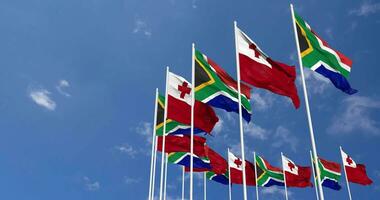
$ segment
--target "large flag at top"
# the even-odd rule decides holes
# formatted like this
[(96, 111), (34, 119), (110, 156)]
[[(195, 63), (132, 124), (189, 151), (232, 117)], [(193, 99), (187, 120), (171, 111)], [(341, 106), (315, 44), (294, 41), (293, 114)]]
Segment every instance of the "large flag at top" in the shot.
[(349, 182), (355, 183), (363, 185), (369, 185), (373, 183), (373, 182), (368, 176), (366, 172), (366, 168), (365, 165), (361, 164), (357, 164), (349, 155), (342, 150), (341, 149), (341, 154), (344, 166), (346, 171), (346, 175)]
[[(184, 79), (184, 78), (173, 73), (169, 72), (168, 79), (168, 87), (167, 85), (168, 93), (168, 106), (167, 115), (168, 119), (174, 120), (184, 124), (191, 124), (191, 103), (192, 99), (191, 84)], [(219, 120), (214, 111), (210, 106), (199, 101), (195, 101), (194, 108), (194, 125), (195, 127), (204, 131), (210, 133), (215, 125)]]
[(284, 156), (282, 156), (282, 160), (283, 170), (285, 173), (285, 180), (288, 188), (289, 187), (305, 187), (312, 186), (312, 183), (310, 182), (311, 174), (311, 168), (309, 167), (304, 167), (297, 165), (291, 160), (288, 158)]
[(327, 187), (334, 190), (340, 190), (341, 188), (339, 182), (341, 175), (341, 169), (339, 164), (331, 161), (329, 161), (319, 158), (318, 166), (320, 170), (320, 178), (322, 185), (322, 186)]
[(269, 164), (266, 160), (261, 157), (257, 155), (256, 156), (257, 185), (260, 186), (268, 187), (276, 185), (279, 186), (284, 186), (284, 178), (283, 171), (279, 168), (273, 166)]
[[(196, 99), (208, 104), (214, 107), (223, 109), (229, 112), (234, 112), (238, 113), (239, 111), (237, 83), (233, 78), (212, 60), (205, 55), (200, 52), (201, 51), (195, 50), (195, 93)], [(249, 101), (250, 99), (250, 87), (244, 84), (241, 84), (241, 89), (242, 115), (245, 120), (249, 122), (251, 118), (251, 106)]]
[(335, 87), (348, 94), (353, 94), (357, 92), (357, 90), (352, 88), (351, 87), (347, 79), (351, 70), (352, 62), (350, 59), (338, 51), (331, 48), (328, 43), (319, 37), (314, 31), (298, 14), (294, 13), (295, 17), (296, 29), (298, 37), (299, 48), (303, 66), (309, 68), (314, 71), (320, 74), (329, 79), (333, 83)]
[(297, 90), (295, 83), (296, 77), (296, 71), (294, 66), (289, 66), (280, 62), (271, 59), (243, 32), (237, 28), (236, 33), (237, 50), (239, 55), (240, 70), (241, 80), (256, 87), (266, 89), (274, 93), (285, 96), (289, 97), (292, 101), (295, 107), (298, 108), (300, 106), (300, 102)]

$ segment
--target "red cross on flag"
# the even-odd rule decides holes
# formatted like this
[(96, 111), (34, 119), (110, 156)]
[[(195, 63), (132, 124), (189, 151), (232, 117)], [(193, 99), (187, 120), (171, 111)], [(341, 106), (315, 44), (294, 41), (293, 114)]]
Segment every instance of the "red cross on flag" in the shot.
[[(181, 123), (191, 125), (191, 105), (192, 97), (191, 84), (182, 77), (170, 72), (169, 71), (168, 78), (168, 103), (167, 118), (174, 120)], [(194, 126), (199, 129), (208, 133), (210, 133), (215, 125), (219, 120), (214, 111), (210, 106), (199, 101), (195, 101), (194, 108)]]
[[(238, 184), (243, 184), (243, 173), (242, 175), (243, 167), (242, 169), (243, 162), (240, 158), (235, 156), (235, 155), (230, 152), (228, 152), (228, 159), (230, 170), (231, 183)], [(249, 185), (256, 185), (255, 180), (255, 178), (254, 165), (248, 161), (245, 161), (246, 180), (246, 184)]]
[(312, 183), (310, 182), (311, 174), (311, 168), (309, 167), (304, 167), (297, 165), (291, 160), (288, 158), (284, 156), (282, 156), (282, 163), (283, 169), (285, 173), (285, 178), (287, 186), (288, 187), (305, 187), (312, 186)]
[(352, 158), (341, 149), (341, 154), (346, 173), (347, 178), (349, 182), (355, 183), (363, 185), (368, 185), (372, 184), (372, 180), (369, 178), (366, 172), (366, 168), (365, 165), (361, 164), (357, 164)]

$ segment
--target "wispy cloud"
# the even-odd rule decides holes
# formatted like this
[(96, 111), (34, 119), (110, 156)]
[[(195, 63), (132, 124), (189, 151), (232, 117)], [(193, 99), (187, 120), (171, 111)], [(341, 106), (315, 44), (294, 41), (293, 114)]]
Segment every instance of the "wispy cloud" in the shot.
[(213, 130), (213, 134), (214, 132), (216, 136), (217, 134), (218, 136), (219, 132), (220, 134), (223, 128), (224, 121), (221, 119), (219, 119), (219, 120), (215, 126)]
[(328, 38), (333, 39), (333, 31), (331, 27), (327, 28), (326, 27), (325, 31), (324, 31)]
[(271, 107), (272, 107), (274, 100), (274, 94), (271, 93), (266, 91), (256, 91), (250, 95), (253, 103), (253, 110), (262, 111), (264, 111)]
[[(329, 80), (318, 73), (308, 69), (304, 69), (304, 72), (305, 78), (307, 81), (307, 87), (311, 93), (316, 94), (323, 94), (329, 86), (330, 82), (330, 80)], [(300, 86), (302, 83), (301, 84), (301, 79), (300, 77), (298, 78)]]
[(57, 91), (62, 95), (68, 97), (72, 96), (71, 95), (63, 90), (65, 90), (65, 89), (70, 87), (70, 85), (68, 81), (66, 80), (60, 80), (57, 86), (56, 87)]
[(198, 7), (197, 4), (197, 0), (192, 0), (192, 8), (195, 9)]
[(124, 145), (115, 146), (114, 148), (121, 153), (125, 154), (132, 158), (135, 158), (135, 156), (138, 152), (138, 151), (134, 149), (131, 145), (127, 144), (122, 144)]
[(351, 14), (359, 16), (367, 16), (371, 14), (374, 14), (380, 11), (380, 3), (376, 2), (377, 3), (373, 3), (369, 1), (363, 1), (359, 7), (360, 8), (353, 9), (349, 11), (349, 14)]
[(146, 122), (142, 122), (136, 127), (135, 132), (141, 135), (146, 138), (146, 140), (150, 145), (152, 142), (152, 123)]
[[(283, 197), (285, 194), (285, 190), (282, 188), (276, 187), (278, 186), (275, 186), (271, 187), (263, 187), (261, 191), (262, 194), (265, 195), (276, 196), (277, 194), (277, 196), (281, 195), (281, 198), (279, 199), (283, 199)], [(292, 191), (291, 193), (288, 189), (288, 196), (292, 196)]]
[(345, 134), (350, 133), (356, 130), (361, 133), (369, 133), (373, 135), (379, 135), (380, 131), (379, 122), (373, 119), (371, 115), (375, 113), (374, 110), (380, 110), (380, 100), (375, 100), (371, 98), (362, 96), (358, 96), (350, 96), (343, 100), (343, 105), (340, 113), (333, 117), (332, 123), (328, 129), (328, 132), (332, 134)]
[(92, 181), (89, 177), (85, 176), (84, 178), (83, 176), (83, 180), (85, 185), (85, 189), (89, 191), (96, 191), (100, 189), (100, 183), (97, 181)]
[(284, 146), (285, 145), (291, 148), (291, 150), (295, 152), (299, 141), (288, 129), (282, 126), (277, 127), (277, 128), (273, 137), (275, 138), (274, 141), (276, 142), (272, 143), (273, 148), (274, 147), (279, 148)]
[(151, 37), (152, 35), (152, 33), (147, 24), (144, 20), (140, 19), (136, 19), (134, 23), (135, 23), (134, 27), (132, 32), (135, 34), (140, 34), (138, 33), (142, 34), (147, 37)]
[(249, 123), (244, 125), (244, 133), (248, 134), (247, 135), (252, 137), (256, 139), (265, 140), (267, 139), (270, 133), (269, 131), (263, 128), (258, 125), (253, 123)]
[(29, 93), (29, 97), (38, 105), (47, 109), (48, 110), (53, 111), (56, 109), (56, 105), (55, 101), (52, 100), (50, 96), (51, 93), (47, 90), (42, 88), (38, 89), (30, 89)]
[(125, 177), (124, 180), (125, 183), (128, 184), (136, 184), (141, 182), (141, 178), (135, 178), (129, 177)]

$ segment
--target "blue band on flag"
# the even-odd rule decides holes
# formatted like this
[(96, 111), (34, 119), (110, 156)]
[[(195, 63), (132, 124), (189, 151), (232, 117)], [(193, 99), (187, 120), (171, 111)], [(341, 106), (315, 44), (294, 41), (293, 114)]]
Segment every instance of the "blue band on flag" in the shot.
[(333, 83), (335, 87), (346, 93), (350, 95), (354, 94), (358, 92), (358, 90), (351, 88), (351, 87), (348, 81), (344, 76), (339, 73), (328, 70), (327, 68), (322, 65), (315, 70), (315, 71), (329, 79)]
[[(218, 95), (206, 103), (211, 106), (222, 109), (228, 112), (232, 112), (239, 113), (238, 107), (238, 103), (223, 95)], [(242, 106), (242, 115), (245, 121), (250, 122), (251, 118), (251, 114)]]

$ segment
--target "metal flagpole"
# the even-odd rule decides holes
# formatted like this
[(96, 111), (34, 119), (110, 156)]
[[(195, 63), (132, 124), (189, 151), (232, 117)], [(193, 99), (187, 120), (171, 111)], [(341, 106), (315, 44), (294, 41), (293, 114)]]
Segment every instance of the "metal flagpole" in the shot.
[(287, 188), (286, 177), (284, 165), (284, 157), (282, 151), (281, 153), (282, 166), (283, 170), (284, 182), (285, 190), (285, 194), (286, 200), (288, 200), (288, 195)]
[(194, 142), (194, 114), (195, 96), (195, 90), (194, 92), (195, 86), (195, 64), (194, 60), (195, 56), (195, 45), (196, 44), (192, 43), (192, 84), (191, 88), (192, 86), (191, 92), (192, 90), (191, 107), (191, 142), (190, 149), (191, 147), (190, 164), (190, 200), (193, 200), (193, 166)]
[(206, 172), (204, 172), (204, 200), (208, 199), (207, 198), (207, 192), (206, 179)]
[(241, 153), (242, 158), (243, 162), (242, 166), (243, 174), (243, 192), (244, 200), (247, 200), (247, 189), (246, 182), (245, 163), (244, 141), (243, 126), (242, 112), (241, 99), (241, 93), (240, 74), (240, 65), (238, 51), (238, 46), (236, 34), (237, 28), (237, 23), (238, 22), (234, 21), (235, 44), (236, 64), (237, 74), (238, 96), (239, 104), (239, 119), (240, 133)]
[(344, 170), (345, 176), (347, 187), (348, 192), (349, 196), (349, 199), (352, 200), (352, 198), (349, 184), (347, 175), (345, 166), (344, 162), (345, 163), (343, 156), (343, 152), (342, 154), (343, 151), (341, 146), (340, 145), (340, 150), (342, 161), (343, 166)]
[(184, 196), (185, 188), (184, 190), (185, 178), (185, 166), (183, 166), (182, 169), (182, 200), (184, 200)]
[(167, 113), (168, 95), (168, 83), (169, 67), (167, 67), (166, 70), (166, 79), (165, 102), (164, 118), (163, 131), (162, 147), (161, 162), (161, 170), (160, 185), (160, 189), (159, 200), (163, 200), (163, 190), (164, 172), (165, 154), (165, 149), (166, 123)]
[(152, 183), (152, 187), (151, 200), (155, 199), (154, 198), (155, 188), (155, 184), (156, 170), (157, 150), (157, 142), (158, 140), (156, 135), (154, 139), (155, 141), (154, 151), (153, 166), (153, 172)]
[(257, 169), (256, 156), (256, 152), (253, 152), (254, 156), (254, 163), (255, 175), (256, 189), (256, 200), (259, 200), (259, 194), (258, 189), (259, 191), (259, 186), (257, 178)]
[[(318, 184), (317, 180), (316, 179), (315, 171), (315, 167), (312, 154), (312, 151), (310, 151), (310, 156), (312, 167), (314, 182), (314, 184)], [(319, 200), (318, 187), (316, 186), (314, 187), (315, 189), (317, 200)]]
[(153, 176), (155, 175), (153, 172), (153, 167), (155, 160), (154, 156), (155, 150), (155, 144), (156, 132), (157, 114), (157, 108), (158, 92), (158, 88), (156, 88), (155, 101), (154, 118), (153, 122), (152, 141), (151, 159), (150, 173), (149, 186), (149, 195), (148, 199), (152, 199), (152, 193), (154, 185), (153, 180)]
[(167, 176), (168, 160), (168, 155), (169, 154), (165, 153), (165, 158), (166, 156), (165, 161), (165, 171), (164, 186), (163, 199), (166, 200), (167, 194), (166, 196), (167, 186)]
[(231, 188), (232, 190), (231, 186), (232, 188), (231, 181), (230, 165), (229, 161), (230, 160), (229, 157), (230, 152), (228, 147), (227, 151), (228, 149), (228, 157), (227, 155), (228, 161), (228, 174), (229, 178), (228, 176), (229, 182), (229, 200), (232, 200), (232, 192)]
[[(301, 59), (300, 50), (297, 32), (293, 6), (294, 5), (290, 4), (292, 17), (293, 23), (294, 34), (296, 42), (299, 64), (301, 75), (305, 102), (307, 115), (309, 128), (312, 146), (313, 154), (314, 159), (317, 161), (317, 152), (314, 135), (312, 122), (310, 110), (309, 106), (308, 95), (304, 76), (302, 60)], [(318, 189), (319, 187), (320, 196), (321, 200), (324, 200), (323, 190), (320, 182), (319, 180)], [(316, 172), (320, 180), (320, 172), (319, 167), (316, 167)]]

